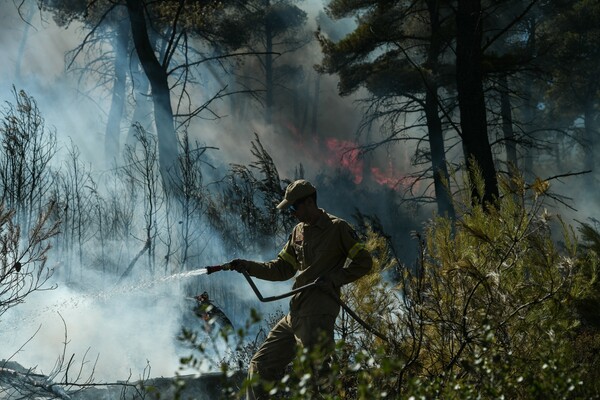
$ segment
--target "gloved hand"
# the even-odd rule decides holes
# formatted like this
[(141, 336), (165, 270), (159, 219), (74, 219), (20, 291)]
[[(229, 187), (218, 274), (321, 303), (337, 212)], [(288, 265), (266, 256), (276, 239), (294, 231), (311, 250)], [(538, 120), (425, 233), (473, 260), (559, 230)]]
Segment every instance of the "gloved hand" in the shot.
[(249, 262), (247, 260), (241, 259), (234, 259), (228, 263), (230, 267), (230, 269), (236, 271), (240, 273), (247, 271), (249, 266)]

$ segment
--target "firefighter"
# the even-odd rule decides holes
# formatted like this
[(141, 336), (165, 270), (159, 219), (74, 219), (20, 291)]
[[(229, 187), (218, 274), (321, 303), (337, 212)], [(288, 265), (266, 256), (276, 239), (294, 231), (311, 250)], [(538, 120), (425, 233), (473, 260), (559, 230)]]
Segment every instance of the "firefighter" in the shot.
[[(284, 198), (276, 207), (281, 210), (289, 210), (299, 222), (294, 228), (287, 242), (275, 260), (264, 262), (235, 259), (230, 262), (231, 268), (239, 272), (247, 271), (249, 275), (265, 280), (282, 281), (295, 277), (294, 288), (300, 287), (318, 280), (319, 284), (291, 297), (289, 313), (274, 326), (261, 346), (251, 359), (248, 374), (252, 382), (259, 382), (247, 390), (247, 399), (263, 399), (267, 397), (262, 387), (265, 381), (273, 382), (282, 378), (284, 369), (294, 358), (300, 345), (309, 351), (319, 348), (323, 354), (330, 354), (334, 348), (334, 324), (341, 307), (336, 300), (340, 295), (341, 286), (353, 282), (369, 272), (372, 266), (371, 256), (349, 224), (344, 220), (329, 214), (317, 206), (317, 189), (307, 180), (297, 180), (286, 188)], [(313, 374), (318, 372), (313, 368)]]

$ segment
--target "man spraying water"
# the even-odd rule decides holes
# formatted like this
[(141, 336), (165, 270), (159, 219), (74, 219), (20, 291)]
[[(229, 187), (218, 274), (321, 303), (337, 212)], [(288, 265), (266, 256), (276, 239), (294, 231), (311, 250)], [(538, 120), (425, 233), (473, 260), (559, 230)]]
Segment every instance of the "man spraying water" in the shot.
[[(235, 259), (228, 264), (229, 268), (264, 280), (283, 281), (295, 277), (294, 288), (299, 288), (318, 280), (319, 284), (298, 292), (291, 298), (289, 313), (276, 324), (251, 360), (249, 367), (249, 379), (258, 383), (247, 390), (247, 399), (268, 399), (264, 389), (264, 382), (273, 382), (282, 378), (285, 368), (295, 357), (299, 346), (311, 351), (317, 348), (328, 354), (334, 349), (334, 324), (340, 309), (340, 287), (356, 280), (369, 272), (372, 266), (372, 258), (354, 231), (347, 222), (318, 208), (316, 188), (306, 180), (297, 180), (287, 187), (284, 198), (276, 208), (289, 211), (300, 221), (293, 230), (287, 242), (275, 260), (264, 262)], [(314, 367), (312, 373), (319, 372)]]

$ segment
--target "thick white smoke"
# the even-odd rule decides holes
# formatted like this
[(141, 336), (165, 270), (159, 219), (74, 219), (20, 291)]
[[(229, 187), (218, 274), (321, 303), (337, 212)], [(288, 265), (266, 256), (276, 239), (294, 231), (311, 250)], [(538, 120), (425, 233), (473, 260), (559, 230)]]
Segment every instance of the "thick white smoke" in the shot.
[(15, 353), (14, 360), (28, 367), (37, 366), (39, 372), (50, 374), (63, 350), (66, 356), (65, 364), (73, 354), (74, 365), (71, 370), (77, 369), (85, 359), (83, 376), (93, 375), (97, 380), (108, 382), (127, 379), (137, 380), (145, 374), (146, 366), (151, 366), (151, 376), (172, 376), (179, 366), (177, 339), (184, 312), (192, 313), (191, 303), (185, 300), (180, 280), (146, 285), (138, 289), (134, 283), (103, 290), (93, 289), (99, 282), (88, 276), (82, 284), (86, 290), (70, 288), (61, 283), (56, 290), (39, 291), (28, 297), (25, 303), (13, 308), (3, 317), (0, 335), (3, 339), (3, 358)]

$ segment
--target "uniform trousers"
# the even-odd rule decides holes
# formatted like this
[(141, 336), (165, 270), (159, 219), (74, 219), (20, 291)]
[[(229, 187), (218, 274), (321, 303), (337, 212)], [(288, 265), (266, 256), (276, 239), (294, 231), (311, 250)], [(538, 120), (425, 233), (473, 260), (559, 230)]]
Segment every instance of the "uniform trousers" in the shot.
[(283, 377), (286, 366), (294, 359), (297, 354), (299, 345), (310, 352), (317, 347), (323, 352), (331, 352), (334, 347), (334, 326), (336, 317), (332, 315), (315, 315), (299, 317), (288, 314), (284, 317), (272, 328), (264, 342), (252, 358), (249, 367), (248, 377), (253, 384), (247, 391), (247, 400), (260, 400), (269, 398), (262, 388), (265, 381), (277, 381)]

